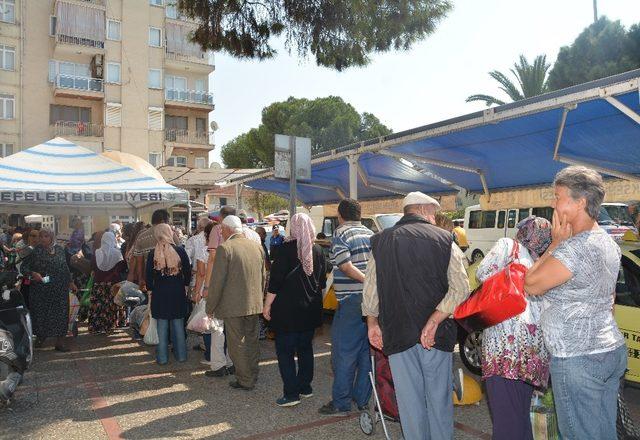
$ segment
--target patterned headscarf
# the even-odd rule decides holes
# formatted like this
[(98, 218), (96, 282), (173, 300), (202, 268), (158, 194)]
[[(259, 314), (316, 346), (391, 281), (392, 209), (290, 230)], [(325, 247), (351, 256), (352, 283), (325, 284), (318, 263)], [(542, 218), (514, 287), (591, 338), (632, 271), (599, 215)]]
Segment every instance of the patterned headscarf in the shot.
[(524, 219), (517, 224), (518, 231), (515, 239), (524, 246), (530, 253), (535, 260), (544, 253), (552, 242), (551, 231), (551, 223), (546, 219), (542, 217), (537, 217), (532, 215)]
[(168, 224), (158, 224), (153, 227), (153, 234), (157, 242), (154, 252), (154, 269), (158, 270), (164, 275), (170, 276), (177, 275), (180, 269), (181, 263), (180, 257), (172, 245), (174, 245), (173, 231)]
[(285, 241), (297, 240), (297, 254), (299, 259), (302, 263), (304, 272), (308, 275), (313, 274), (313, 256), (312, 249), (316, 235), (315, 228), (311, 219), (306, 213), (299, 213), (292, 216), (290, 220), (290, 232), (288, 237), (286, 237)]

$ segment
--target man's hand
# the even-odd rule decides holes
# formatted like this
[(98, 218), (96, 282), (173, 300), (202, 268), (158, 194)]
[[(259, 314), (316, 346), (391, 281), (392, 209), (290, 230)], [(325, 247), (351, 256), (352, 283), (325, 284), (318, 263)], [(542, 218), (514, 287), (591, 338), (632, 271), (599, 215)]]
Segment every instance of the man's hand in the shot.
[(436, 310), (428, 319), (426, 323), (421, 332), (420, 339), (421, 345), (426, 349), (430, 350), (435, 344), (435, 337), (439, 324), (447, 318), (449, 314)]
[(383, 350), (383, 345), (382, 332), (378, 322), (377, 318), (368, 316), (367, 318), (368, 332), (368, 336), (370, 344), (375, 348), (379, 350)]
[(265, 304), (263, 308), (262, 316), (268, 321), (272, 320), (271, 319), (271, 305), (269, 304)]

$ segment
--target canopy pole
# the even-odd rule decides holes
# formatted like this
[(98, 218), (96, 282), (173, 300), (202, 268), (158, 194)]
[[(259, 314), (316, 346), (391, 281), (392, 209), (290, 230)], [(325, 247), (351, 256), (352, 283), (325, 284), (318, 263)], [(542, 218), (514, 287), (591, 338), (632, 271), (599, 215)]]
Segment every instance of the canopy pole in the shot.
[(553, 160), (557, 160), (559, 148), (561, 143), (568, 114), (569, 111), (576, 108), (578, 106), (574, 105), (573, 107), (564, 107), (559, 128), (554, 148)]
[(186, 226), (187, 234), (191, 236), (192, 228), (192, 206), (191, 201), (190, 199), (187, 203), (187, 222)]
[(353, 155), (346, 157), (349, 165), (349, 196), (351, 199), (358, 200), (358, 163), (359, 155)]
[(611, 96), (605, 96), (604, 98), (607, 102), (627, 116), (631, 119), (638, 124), (640, 124), (640, 115), (617, 99)]
[(610, 169), (596, 165), (587, 162), (558, 155), (556, 159), (559, 162), (569, 165), (578, 165), (587, 167), (592, 169), (600, 173), (620, 178), (625, 180), (634, 181), (640, 181), (640, 177), (632, 174)]

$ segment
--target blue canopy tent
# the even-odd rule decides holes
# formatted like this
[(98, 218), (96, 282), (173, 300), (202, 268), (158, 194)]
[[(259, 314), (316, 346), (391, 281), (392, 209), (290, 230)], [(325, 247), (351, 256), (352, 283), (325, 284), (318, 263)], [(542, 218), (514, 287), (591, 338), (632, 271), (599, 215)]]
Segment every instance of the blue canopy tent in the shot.
[[(556, 172), (568, 164), (583, 164), (598, 170), (607, 176), (640, 181), (640, 97), (638, 89), (640, 69), (540, 96), (356, 144), (321, 153), (312, 159), (312, 179), (298, 185), (298, 198), (306, 204), (319, 204), (335, 202), (348, 195), (363, 200), (386, 198), (418, 190), (434, 195), (449, 193), (456, 187), (490, 195), (490, 191), (549, 184)], [(288, 182), (275, 180), (271, 169), (228, 182), (247, 185), (254, 189), (288, 195)]]

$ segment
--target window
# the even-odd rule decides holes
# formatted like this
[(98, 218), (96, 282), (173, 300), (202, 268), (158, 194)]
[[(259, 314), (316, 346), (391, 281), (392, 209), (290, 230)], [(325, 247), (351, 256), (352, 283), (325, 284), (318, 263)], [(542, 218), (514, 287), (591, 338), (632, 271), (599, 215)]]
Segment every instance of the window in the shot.
[(49, 36), (55, 36), (56, 34), (57, 21), (57, 17), (55, 16), (50, 16), (49, 25)]
[(168, 75), (165, 78), (165, 87), (170, 90), (178, 90), (185, 91), (187, 88), (187, 81), (185, 77), (179, 77)]
[(468, 228), (471, 229), (478, 229), (480, 228), (481, 218), (481, 211), (471, 211), (469, 214), (469, 221)]
[(493, 228), (495, 227), (496, 219), (496, 211), (481, 211), (481, 215), (480, 228)]
[(15, 66), (15, 47), (0, 45), (0, 68), (6, 70), (14, 70)]
[(514, 210), (509, 210), (508, 212), (508, 216), (507, 227), (510, 228), (514, 228), (516, 225), (516, 211)]
[(522, 221), (523, 220), (529, 216), (529, 209), (527, 208), (523, 209), (519, 209), (518, 214), (518, 222)]
[(621, 266), (616, 286), (616, 298), (615, 303), (621, 305), (632, 307), (640, 307), (640, 269), (631, 259), (624, 255), (622, 255)]
[(226, 197), (222, 197), (218, 200), (220, 200), (220, 206), (226, 206), (227, 204), (227, 199)]
[(202, 157), (196, 157), (195, 160), (195, 168), (199, 168), (201, 169), (206, 168), (206, 158)]
[(119, 103), (107, 103), (105, 111), (105, 125), (107, 126), (120, 127), (122, 119), (122, 105)]
[(14, 151), (14, 145), (10, 143), (1, 143), (0, 146), (0, 157), (3, 158), (12, 155)]
[(107, 21), (107, 39), (117, 41), (121, 41), (121, 25), (120, 21), (109, 19)]
[(178, 11), (176, 3), (176, 0), (169, 0), (165, 8), (165, 14), (167, 18), (176, 19), (178, 19)]
[(504, 211), (500, 211), (498, 214), (498, 219), (497, 226), (495, 226), (499, 229), (503, 229), (505, 225), (506, 212)]
[(60, 105), (50, 105), (50, 124), (53, 125), (57, 122), (61, 121), (68, 122), (81, 122), (89, 123), (91, 120), (91, 108)]
[(153, 47), (160, 47), (162, 46), (161, 41), (162, 43), (162, 30), (158, 28), (150, 27), (149, 28), (149, 45)]
[(163, 0), (149, 0), (149, 3), (154, 6), (162, 6), (163, 4)]
[(165, 120), (167, 130), (172, 129), (187, 130), (188, 124), (188, 119), (186, 116), (182, 116), (166, 115)]
[(196, 118), (196, 131), (199, 133), (206, 133), (207, 131), (207, 119), (205, 118)]
[(148, 112), (148, 124), (149, 130), (163, 130), (163, 108), (149, 107)]
[(162, 73), (161, 69), (149, 69), (148, 78), (148, 87), (150, 88), (157, 89), (161, 89), (162, 87), (162, 78), (161, 80)]
[(14, 119), (15, 107), (15, 99), (14, 95), (6, 94), (0, 94), (0, 119), (6, 119), (4, 120)]
[(15, 23), (15, 0), (0, 0), (0, 21), (10, 23)]
[(109, 62), (107, 65), (107, 82), (111, 83), (115, 83), (119, 84), (121, 81), (121, 68), (120, 63)]
[(167, 161), (167, 166), (186, 167), (187, 165), (187, 158), (184, 156), (171, 156)]
[(152, 152), (150, 153), (149, 154), (149, 163), (156, 168), (162, 165), (162, 159), (161, 161), (162, 153), (156, 152)]
[(197, 79), (195, 82), (195, 90), (200, 92), (204, 92), (206, 91), (205, 86), (205, 80), (203, 79)]
[(550, 221), (552, 220), (553, 212), (553, 208), (549, 207), (541, 207), (537, 208), (533, 208), (532, 211), (532, 215), (545, 218)]
[(375, 233), (378, 232), (378, 229), (373, 220), (374, 219), (368, 218), (362, 218), (362, 224), (369, 229)]

